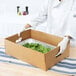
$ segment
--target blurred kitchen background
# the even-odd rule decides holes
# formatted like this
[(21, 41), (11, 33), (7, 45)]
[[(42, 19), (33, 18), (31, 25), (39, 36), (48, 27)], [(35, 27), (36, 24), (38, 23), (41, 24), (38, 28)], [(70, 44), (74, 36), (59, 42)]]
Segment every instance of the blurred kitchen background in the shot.
[[(35, 17), (39, 12), (44, 3), (45, 0), (0, 0), (0, 38), (5, 38), (12, 35), (17, 33), (22, 30), (22, 29), (26, 23)], [(20, 12), (18, 16), (17, 11), (17, 6), (21, 7), (20, 8), (19, 10), (22, 12), (25, 11), (25, 7), (28, 7), (28, 14), (26, 15), (20, 15)], [(42, 24), (36, 27), (36, 29), (41, 30), (39, 31), (44, 31), (46, 27), (46, 23), (45, 23), (43, 24)]]

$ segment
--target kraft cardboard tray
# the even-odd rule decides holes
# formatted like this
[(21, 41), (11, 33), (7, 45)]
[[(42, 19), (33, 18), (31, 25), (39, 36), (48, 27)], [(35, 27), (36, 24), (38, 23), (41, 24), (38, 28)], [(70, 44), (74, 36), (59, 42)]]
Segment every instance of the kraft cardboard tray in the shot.
[(65, 58), (69, 56), (69, 42), (67, 48), (66, 49), (63, 54), (62, 54), (57, 57), (56, 56), (56, 55), (59, 51), (59, 47), (57, 47), (57, 45), (62, 39), (63, 38), (53, 35), (38, 31), (29, 29), (29, 30), (21, 32), (22, 41), (23, 41), (30, 38), (33, 39), (43, 42), (47, 44), (55, 46), (56, 47), (47, 53), (43, 53), (36, 51), (33, 50), (29, 48), (27, 48), (15, 42), (19, 37), (18, 38), (18, 34), (11, 36), (5, 39), (5, 44), (6, 52), (7, 54), (17, 58), (21, 60), (29, 63), (44, 70), (47, 70), (59, 62)]

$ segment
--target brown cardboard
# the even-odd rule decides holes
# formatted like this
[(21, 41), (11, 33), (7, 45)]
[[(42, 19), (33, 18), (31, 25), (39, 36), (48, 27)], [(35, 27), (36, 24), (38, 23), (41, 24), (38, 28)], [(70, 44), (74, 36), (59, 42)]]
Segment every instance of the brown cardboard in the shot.
[[(21, 60), (29, 63), (44, 70), (47, 70), (53, 66), (57, 63), (62, 60), (68, 56), (69, 56), (69, 42), (68, 45), (65, 51), (64, 52), (64, 53), (57, 57), (55, 56), (59, 51), (59, 47), (56, 47), (56, 48), (52, 50), (47, 53), (44, 54), (37, 51), (35, 51), (29, 48), (27, 48), (23, 46), (16, 43), (14, 42), (18, 39), (18, 35), (16, 35), (18, 34), (14, 35), (5, 39), (5, 41), (6, 53), (17, 58)], [(23, 31), (21, 34), (22, 40), (24, 40), (30, 38), (35, 39), (40, 41), (45, 42), (49, 44), (51, 44), (55, 46), (57, 46), (57, 44), (63, 39), (60, 37), (52, 35), (42, 32), (34, 30), (26, 30), (28, 31)]]

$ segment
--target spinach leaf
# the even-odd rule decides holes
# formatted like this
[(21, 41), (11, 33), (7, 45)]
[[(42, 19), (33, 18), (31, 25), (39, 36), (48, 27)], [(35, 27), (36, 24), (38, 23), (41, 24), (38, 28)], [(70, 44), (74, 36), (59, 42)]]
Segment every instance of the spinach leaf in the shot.
[(37, 43), (26, 43), (22, 46), (29, 48), (30, 48), (37, 51), (42, 53), (46, 53), (52, 50), (54, 48), (49, 47), (51, 48), (46, 47), (41, 44)]

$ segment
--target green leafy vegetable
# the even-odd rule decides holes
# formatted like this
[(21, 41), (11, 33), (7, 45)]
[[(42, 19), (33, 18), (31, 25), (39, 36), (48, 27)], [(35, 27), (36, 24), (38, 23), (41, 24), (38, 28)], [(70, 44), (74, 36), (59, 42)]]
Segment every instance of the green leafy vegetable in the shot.
[(50, 51), (51, 50), (53, 49), (51, 47), (49, 48), (42, 45), (38, 43), (27, 43), (22, 46), (29, 48), (30, 48), (39, 52), (46, 53)]

